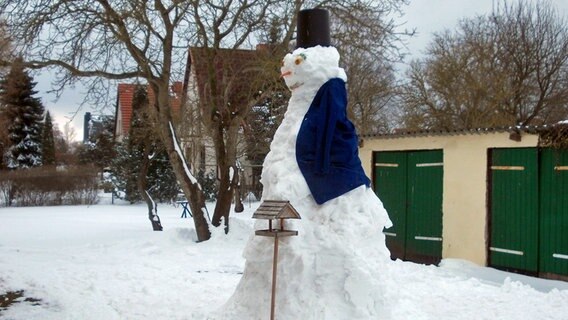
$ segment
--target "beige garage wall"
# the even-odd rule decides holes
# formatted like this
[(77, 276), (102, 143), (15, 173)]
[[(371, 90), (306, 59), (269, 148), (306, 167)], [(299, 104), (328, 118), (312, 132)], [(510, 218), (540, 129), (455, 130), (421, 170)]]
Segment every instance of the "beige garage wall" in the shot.
[(368, 176), (372, 178), (372, 155), (374, 151), (432, 150), (437, 149), (442, 149), (444, 162), (443, 185), (443, 258), (455, 258), (468, 260), (481, 265), (486, 265), (487, 201), (487, 159), (488, 149), (495, 148), (534, 147), (538, 145), (538, 135), (523, 134), (520, 142), (509, 140), (509, 133), (488, 133), (484, 134), (389, 138), (382, 137), (370, 138), (364, 138), (362, 146), (359, 150), (364, 169)]

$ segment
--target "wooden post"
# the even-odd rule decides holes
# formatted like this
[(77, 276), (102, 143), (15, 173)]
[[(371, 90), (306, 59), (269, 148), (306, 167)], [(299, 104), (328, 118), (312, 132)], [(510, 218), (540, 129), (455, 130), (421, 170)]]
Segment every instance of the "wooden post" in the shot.
[(275, 308), (276, 289), (277, 277), (278, 255), (278, 244), (279, 240), (278, 238), (278, 234), (276, 234), (274, 238), (274, 250), (273, 265), (272, 284), (271, 305), (271, 315), (269, 319), (274, 320)]
[[(288, 201), (265, 200), (260, 206), (253, 215), (253, 219), (264, 219), (268, 220), (268, 229), (264, 230), (256, 230), (255, 234), (259, 236), (274, 237), (273, 263), (272, 278), (271, 299), (270, 320), (275, 320), (275, 311), (276, 291), (277, 281), (278, 261), (279, 237), (297, 236), (299, 231), (284, 229), (284, 219), (301, 219), (299, 214), (291, 205)], [(274, 221), (280, 220), (280, 228), (271, 221)]]

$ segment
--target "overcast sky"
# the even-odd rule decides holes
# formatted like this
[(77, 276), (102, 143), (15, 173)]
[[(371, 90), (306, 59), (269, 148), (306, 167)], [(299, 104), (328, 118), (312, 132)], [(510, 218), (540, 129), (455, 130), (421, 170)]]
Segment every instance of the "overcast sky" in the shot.
[[(419, 57), (430, 40), (433, 33), (449, 28), (454, 28), (460, 19), (477, 15), (491, 13), (499, 0), (410, 0), (410, 5), (404, 9), (405, 15), (399, 19), (405, 23), (404, 28), (417, 30), (416, 36), (408, 40), (408, 48), (411, 54), (407, 60)], [(83, 134), (83, 114), (88, 111), (94, 114), (100, 114), (100, 110), (93, 110), (92, 106), (87, 105), (77, 112), (83, 96), (80, 89), (65, 91), (62, 97), (56, 103), (54, 95), (46, 94), (50, 87), (50, 76), (45, 74), (36, 76), (35, 80), (39, 83), (36, 87), (45, 106), (50, 112), (62, 131), (64, 123), (70, 121), (71, 117), (76, 114), (72, 124), (75, 129), (77, 140), (82, 140)], [(551, 4), (556, 7), (561, 15), (568, 17), (568, 0), (550, 0)], [(106, 108), (106, 113), (113, 112), (114, 108)]]
[[(442, 31), (442, 30), (455, 27), (461, 18), (470, 18), (479, 15), (488, 14), (497, 9), (497, 5), (502, 0), (410, 0), (410, 4), (405, 11), (405, 16), (401, 18), (401, 21), (406, 21), (405, 27), (409, 29), (415, 28), (417, 32), (416, 36), (409, 40), (409, 49), (414, 57), (418, 57), (430, 40), (433, 33)], [(559, 13), (568, 18), (568, 0), (549, 0), (553, 7), (557, 8)], [(509, 4), (517, 0), (509, 0)], [(541, 0), (532, 0), (535, 1), (543, 1)]]

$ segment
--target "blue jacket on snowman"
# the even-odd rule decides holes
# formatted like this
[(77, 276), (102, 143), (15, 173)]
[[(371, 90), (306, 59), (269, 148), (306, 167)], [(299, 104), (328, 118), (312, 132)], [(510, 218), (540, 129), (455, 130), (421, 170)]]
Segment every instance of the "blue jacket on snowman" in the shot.
[(345, 83), (342, 79), (334, 78), (326, 82), (317, 92), (304, 118), (299, 131), (296, 144), (296, 158), (300, 169), (317, 204), (322, 204), (348, 192), (362, 185), (370, 186), (370, 181), (364, 172), (358, 154), (358, 139), (354, 126), (346, 115), (347, 97)]

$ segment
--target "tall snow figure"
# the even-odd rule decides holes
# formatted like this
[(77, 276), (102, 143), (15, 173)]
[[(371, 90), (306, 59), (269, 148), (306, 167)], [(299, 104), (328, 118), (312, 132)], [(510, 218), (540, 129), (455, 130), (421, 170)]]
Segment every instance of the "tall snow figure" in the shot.
[[(329, 45), (329, 37), (310, 38), (310, 30), (317, 22), (304, 20), (305, 16), (327, 19), (327, 10), (306, 10), (300, 12), (298, 20), (298, 48), (284, 57), (281, 70), (283, 78), (292, 93), (284, 119), (276, 133), (263, 166), (262, 181), (264, 187), (263, 200), (288, 200), (302, 216), (302, 220), (286, 222), (289, 229), (298, 230), (299, 236), (282, 239), (280, 243), (276, 309), (276, 318), (280, 320), (305, 319), (375, 319), (386, 314), (381, 287), (382, 272), (390, 261), (382, 229), (391, 223), (380, 201), (369, 187), (369, 180), (363, 172), (357, 149), (357, 137), (353, 126), (346, 116), (345, 71), (339, 67), (339, 52)], [(234, 294), (221, 311), (220, 319), (266, 319), (270, 309), (270, 297), (273, 239), (251, 236), (244, 253), (246, 263), (243, 276)], [(258, 221), (256, 228), (261, 229), (266, 222)]]

